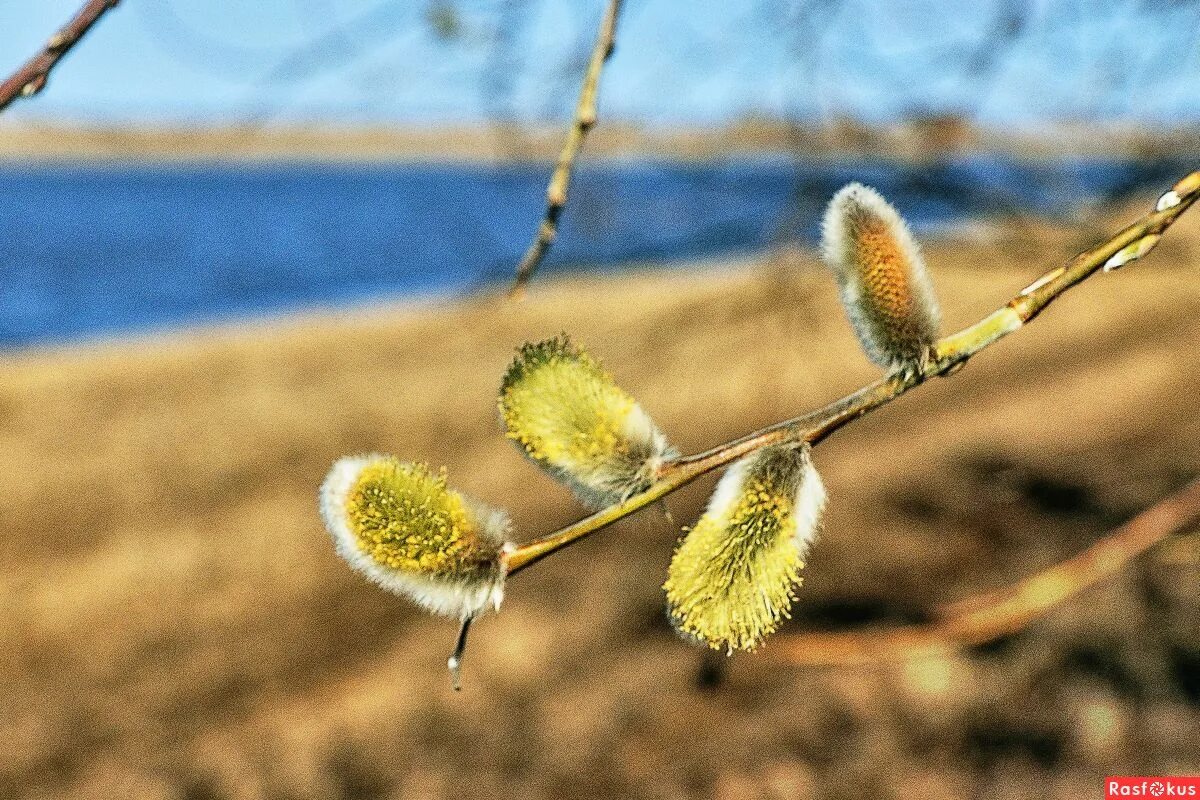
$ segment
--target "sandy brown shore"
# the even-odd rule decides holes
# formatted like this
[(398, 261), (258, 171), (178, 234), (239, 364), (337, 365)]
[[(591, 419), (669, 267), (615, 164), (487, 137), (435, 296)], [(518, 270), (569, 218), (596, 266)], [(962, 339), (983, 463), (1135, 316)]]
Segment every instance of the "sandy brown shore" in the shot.
[[(109, 127), (28, 121), (0, 126), (0, 163), (49, 160), (254, 161), (291, 160), (359, 161), (470, 161), (553, 160), (561, 149), (566, 123), (532, 125), (488, 124), (424, 127), (248, 124), (219, 127), (179, 127), (163, 126)], [(585, 150), (586, 158), (643, 157), (682, 159), (725, 159), (732, 154), (800, 154), (806, 157), (882, 156), (893, 159), (918, 160), (964, 152), (1009, 153), (1033, 158), (1090, 155), (1148, 157), (1196, 152), (1200, 147), (1200, 130), (1062, 124), (1032, 130), (983, 130), (955, 118), (935, 117), (880, 129), (847, 119), (822, 126), (791, 124), (767, 120), (748, 120), (716, 128), (645, 127), (606, 119), (589, 134)]]
[[(685, 452), (699, 449), (826, 402), (874, 377), (841, 316), (830, 282), (804, 252), (742, 264), (541, 282), (519, 307), (489, 297), (452, 304), (296, 317), (271, 324), (5, 356), (0, 366), (0, 741), (0, 798), (296, 799), (307, 798), (994, 798), (1099, 796), (1103, 775), (1195, 772), (1200, 766), (1195, 722), (1200, 704), (1200, 561), (1182, 545), (1141, 559), (1132, 569), (1001, 644), (914, 666), (807, 672), (748, 655), (729, 660), (719, 681), (665, 624), (660, 586), (676, 532), (647, 513), (539, 565), (513, 582), (503, 613), (476, 626), (461, 694), (451, 693), (443, 666), (455, 630), (354, 576), (335, 556), (316, 514), (315, 491), (331, 461), (347, 452), (386, 451), (447, 466), (455, 485), (512, 511), (522, 538), (532, 538), (581, 515), (570, 496), (536, 471), (498, 434), (493, 393), (515, 345), (564, 330), (591, 347)], [(1147, 261), (1082, 285), (1025, 331), (822, 444), (816, 455), (832, 499), (826, 529), (809, 565), (792, 629), (918, 619), (931, 604), (1007, 582), (1075, 551), (1196, 474), (1200, 459), (1200, 217), (1184, 218)], [(1033, 225), (988, 244), (933, 244), (929, 255), (949, 329), (974, 321), (1087, 240)], [(679, 521), (693, 520), (712, 483), (703, 480), (670, 500)]]

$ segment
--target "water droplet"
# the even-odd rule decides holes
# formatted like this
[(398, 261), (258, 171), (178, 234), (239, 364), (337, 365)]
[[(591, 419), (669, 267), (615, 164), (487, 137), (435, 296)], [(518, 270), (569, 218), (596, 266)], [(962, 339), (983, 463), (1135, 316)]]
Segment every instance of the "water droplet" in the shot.
[(1161, 237), (1157, 234), (1149, 234), (1123, 248), (1111, 257), (1103, 266), (1103, 272), (1109, 272), (1114, 271), (1127, 264), (1143, 257), (1153, 249)]
[(451, 684), (454, 691), (461, 691), (461, 666), (466, 647), (468, 633), (472, 622), (472, 618), (466, 618), (462, 623), (456, 642), (454, 650), (446, 662), (450, 674)]
[(1174, 190), (1169, 190), (1160, 197), (1156, 205), (1155, 210), (1159, 212), (1172, 208), (1178, 205), (1181, 201), (1179, 194)]

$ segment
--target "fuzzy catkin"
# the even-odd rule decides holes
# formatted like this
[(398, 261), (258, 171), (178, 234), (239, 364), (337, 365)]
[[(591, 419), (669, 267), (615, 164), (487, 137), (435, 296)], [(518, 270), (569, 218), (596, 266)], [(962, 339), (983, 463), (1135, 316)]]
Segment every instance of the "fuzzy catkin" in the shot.
[(332, 468), (320, 490), (320, 511), (338, 553), (355, 569), (391, 592), (407, 596), (429, 611), (466, 620), (490, 606), (498, 608), (503, 596), (504, 556), (512, 547), (507, 541), (511, 526), (506, 515), (448, 488), (444, 473), (432, 473), (425, 465), (403, 462), (390, 456), (372, 455), (340, 459)]
[(904, 221), (891, 205), (874, 189), (853, 182), (834, 194), (823, 219), (821, 252), (824, 260), (837, 279), (846, 313), (868, 357), (884, 368), (917, 369), (923, 367), (938, 334), (940, 316), (934, 293), (918, 246)]
[(502, 381), (498, 404), (506, 435), (519, 446), (524, 454), (558, 480), (566, 483), (585, 504), (597, 509), (618, 502), (649, 487), (659, 465), (675, 454), (651, 419), (632, 397), (623, 391), (594, 358), (564, 335), (521, 347)]
[(669, 617), (678, 631), (687, 637), (728, 652), (754, 649), (787, 618), (799, 584), (807, 550), (815, 537), (825, 502), (825, 490), (812, 462), (807, 444), (783, 444), (766, 448), (735, 463), (720, 480), (703, 516), (682, 540), (672, 559), (665, 584)]

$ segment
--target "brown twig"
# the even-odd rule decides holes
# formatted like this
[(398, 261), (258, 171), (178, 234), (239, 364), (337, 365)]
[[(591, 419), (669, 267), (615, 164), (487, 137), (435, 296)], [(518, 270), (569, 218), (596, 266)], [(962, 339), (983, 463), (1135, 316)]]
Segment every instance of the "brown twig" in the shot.
[(545, 213), (534, 238), (517, 268), (515, 280), (509, 296), (522, 298), (527, 284), (541, 264), (557, 235), (558, 220), (567, 201), (575, 161), (590, 130), (597, 122), (597, 99), (599, 82), (603, 68), (615, 48), (616, 27), (622, 0), (610, 0), (601, 24), (585, 75), (572, 124), (557, 160), (556, 166), (547, 188)]
[(814, 446), (844, 425), (890, 402), (934, 376), (951, 375), (972, 356), (1025, 325), (1070, 288), (1104, 268), (1144, 256), (1179, 217), (1200, 197), (1200, 170), (1185, 177), (1161, 197), (1155, 209), (1098, 246), (1076, 256), (1069, 264), (1053, 269), (1029, 285), (1005, 305), (977, 323), (939, 341), (924, 371), (909, 374), (893, 373), (817, 411), (763, 429), (700, 454), (664, 463), (654, 484), (641, 493), (539, 539), (518, 547), (507, 559), (507, 569), (510, 575), (670, 494), (695, 479), (763, 447), (784, 441), (805, 441)]
[(51, 72), (62, 58), (82, 39), (104, 14), (117, 6), (120, 0), (87, 0), (73, 18), (48, 40), (42, 50), (25, 63), (0, 84), (0, 113), (18, 98), (34, 96), (44, 89)]
[(937, 656), (965, 646), (982, 644), (1019, 631), (1087, 588), (1119, 572), (1128, 562), (1163, 540), (1200, 520), (1200, 479), (1162, 500), (1079, 554), (1005, 588), (966, 599), (940, 609), (934, 623), (844, 632), (792, 634), (778, 637), (763, 651), (767, 657), (800, 666), (847, 666)]

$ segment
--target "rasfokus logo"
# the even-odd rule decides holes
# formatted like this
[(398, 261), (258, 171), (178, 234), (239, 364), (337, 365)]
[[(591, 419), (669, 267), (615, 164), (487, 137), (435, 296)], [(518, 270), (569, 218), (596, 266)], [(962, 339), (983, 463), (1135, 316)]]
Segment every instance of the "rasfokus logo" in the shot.
[(1105, 800), (1113, 800), (1117, 798), (1195, 798), (1200, 799), (1200, 776), (1110, 776), (1105, 779)]

